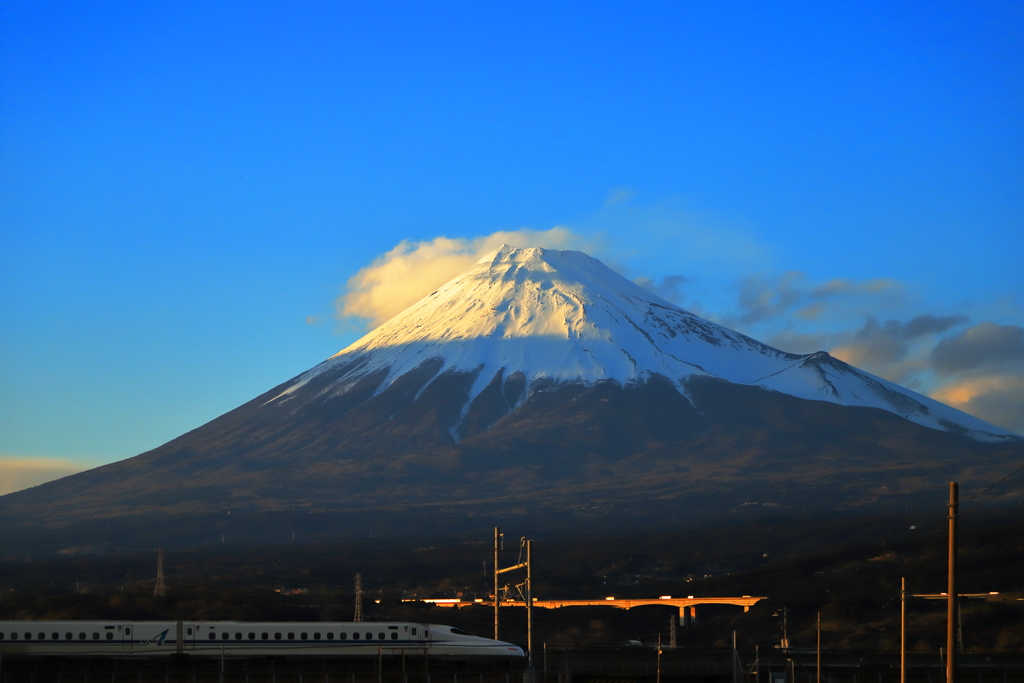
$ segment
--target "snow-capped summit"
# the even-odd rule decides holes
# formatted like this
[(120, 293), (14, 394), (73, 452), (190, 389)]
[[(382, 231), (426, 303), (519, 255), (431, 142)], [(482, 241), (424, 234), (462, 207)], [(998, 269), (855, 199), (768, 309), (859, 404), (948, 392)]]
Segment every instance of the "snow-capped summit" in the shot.
[[(718, 378), (734, 384), (751, 385), (805, 399), (882, 409), (933, 429), (961, 432), (982, 440), (1013, 438), (1012, 433), (853, 367), (822, 352), (805, 355), (789, 354), (688, 312), (628, 280), (582, 252), (504, 246), (334, 356), (298, 378), (268, 404), (309, 400), (308, 392), (297, 391), (315, 378), (330, 380), (316, 392), (318, 399), (341, 395), (366, 377), (378, 377), (377, 395), (429, 360), (435, 379), (445, 373), (470, 373), (473, 378), (464, 399), (460, 420), (487, 386), (516, 377), (526, 381), (510, 409), (526, 400), (538, 381), (589, 385), (610, 380), (626, 386), (664, 377), (687, 397), (687, 382), (696, 377)], [(446, 426), (456, 439), (459, 423)]]

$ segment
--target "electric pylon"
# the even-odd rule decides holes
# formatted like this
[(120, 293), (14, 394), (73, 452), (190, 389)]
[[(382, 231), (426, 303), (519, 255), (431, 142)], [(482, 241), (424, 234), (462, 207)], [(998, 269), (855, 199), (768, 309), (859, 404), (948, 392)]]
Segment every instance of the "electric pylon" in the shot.
[(357, 573), (355, 576), (355, 604), (353, 622), (362, 622), (362, 600), (363, 592), (361, 574)]
[(154, 597), (166, 597), (166, 591), (163, 567), (163, 552), (162, 548), (158, 550), (158, 560), (157, 575), (154, 593)]

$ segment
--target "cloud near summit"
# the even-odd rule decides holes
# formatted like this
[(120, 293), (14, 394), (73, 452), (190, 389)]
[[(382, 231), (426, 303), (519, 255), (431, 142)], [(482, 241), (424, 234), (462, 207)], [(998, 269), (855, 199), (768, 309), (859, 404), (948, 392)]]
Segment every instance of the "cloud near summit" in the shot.
[(443, 284), (471, 267), (482, 258), (503, 246), (587, 250), (589, 240), (565, 227), (554, 227), (543, 231), (528, 229), (501, 231), (475, 238), (450, 238), (442, 236), (428, 241), (413, 242), (404, 240), (355, 274), (347, 283), (347, 292), (335, 301), (338, 316), (342, 318), (360, 318), (368, 320), (372, 329), (402, 311)]

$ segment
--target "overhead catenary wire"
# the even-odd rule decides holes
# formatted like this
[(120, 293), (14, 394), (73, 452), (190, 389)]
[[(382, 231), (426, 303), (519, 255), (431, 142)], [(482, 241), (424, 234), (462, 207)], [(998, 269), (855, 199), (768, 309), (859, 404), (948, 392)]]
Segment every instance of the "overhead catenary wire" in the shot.
[[(991, 493), (994, 489), (1019, 473), (1024, 472), (1024, 462), (1022, 464), (1004, 476), (994, 483), (982, 490), (960, 499), (961, 506), (965, 502), (975, 502), (986, 496), (992, 500), (998, 495), (1005, 495), (1005, 491), (998, 494)], [(1024, 477), (1010, 485), (1007, 490), (1011, 490), (1016, 487), (1024, 483)]]

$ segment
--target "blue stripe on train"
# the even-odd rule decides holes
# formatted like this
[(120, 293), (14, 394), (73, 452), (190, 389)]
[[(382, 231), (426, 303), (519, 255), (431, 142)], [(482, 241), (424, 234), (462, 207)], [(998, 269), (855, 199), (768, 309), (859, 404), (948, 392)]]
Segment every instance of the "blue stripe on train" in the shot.
[[(241, 646), (341, 646), (350, 647), (375, 646), (400, 647), (449, 644), (444, 641), (423, 641), (401, 640), (374, 641), (282, 640), (213, 640), (184, 641), (185, 646), (226, 646), (230, 645)], [(99, 640), (18, 640), (0, 640), (0, 647), (10, 644), (21, 645), (74, 646), (139, 646), (176, 647), (178, 641), (169, 639), (164, 641), (162, 645), (147, 641)]]

